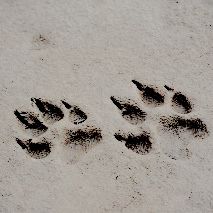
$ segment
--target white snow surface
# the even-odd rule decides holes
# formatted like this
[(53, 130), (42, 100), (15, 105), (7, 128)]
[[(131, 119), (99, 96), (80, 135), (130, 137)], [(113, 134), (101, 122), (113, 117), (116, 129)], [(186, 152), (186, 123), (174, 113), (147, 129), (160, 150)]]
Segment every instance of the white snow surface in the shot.
[[(35, 0), (0, 0), (0, 147), (0, 213), (103, 213), (107, 212), (138, 213), (213, 213), (213, 140), (212, 136), (213, 102), (213, 0), (207, 0), (81, 0)], [(32, 97), (44, 98), (60, 105), (60, 99), (80, 107), (89, 115), (85, 125), (94, 125), (102, 130), (102, 142), (87, 152), (73, 150), (63, 146), (63, 133), (65, 129), (76, 128), (67, 119), (63, 119), (50, 127), (46, 134), (54, 145), (51, 153), (46, 158), (36, 159), (29, 156), (16, 142), (15, 138), (28, 139), (32, 137), (19, 125), (13, 111), (17, 109), (34, 111), (30, 101)], [(166, 133), (158, 128), (158, 120), (160, 115), (178, 114), (170, 106), (170, 93), (163, 86), (167, 85), (187, 95), (193, 104), (193, 111), (185, 116), (198, 117), (204, 121), (208, 128), (209, 135), (203, 139), (193, 138), (187, 131), (182, 139), (170, 133)], [(146, 155), (137, 154), (115, 139), (114, 134), (120, 130), (124, 132), (140, 132), (142, 128), (149, 131), (153, 139), (153, 149)], [(149, 115), (144, 125), (132, 125), (125, 120), (110, 100), (111, 96), (133, 99)], [(160, 107), (149, 107), (143, 103), (136, 87), (131, 83), (133, 79), (145, 84), (154, 85), (167, 94), (165, 104)], [(176, 159), (169, 157), (172, 152)], [(182, 148), (189, 153), (184, 154)]]

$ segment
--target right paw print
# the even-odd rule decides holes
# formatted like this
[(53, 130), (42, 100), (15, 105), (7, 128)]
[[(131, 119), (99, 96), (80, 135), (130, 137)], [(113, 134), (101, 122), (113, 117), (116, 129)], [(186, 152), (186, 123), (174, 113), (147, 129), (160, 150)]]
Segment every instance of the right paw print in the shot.
[[(47, 157), (52, 151), (53, 146), (56, 145), (52, 141), (59, 132), (61, 132), (60, 138), (62, 139), (62, 149), (66, 149), (69, 154), (67, 155), (72, 155), (77, 158), (80, 154), (85, 153), (91, 148), (100, 143), (102, 138), (101, 130), (93, 126), (84, 125), (88, 117), (86, 113), (79, 107), (75, 105), (71, 105), (63, 100), (60, 107), (55, 104), (45, 100), (38, 98), (32, 98), (31, 101), (34, 107), (37, 107), (38, 113), (26, 111), (15, 110), (14, 113), (24, 131), (28, 135), (28, 139), (25, 140), (17, 138), (16, 139), (17, 142), (24, 151), (32, 158), (39, 159)], [(63, 123), (69, 126), (73, 125), (73, 128), (62, 129)], [(67, 111), (65, 114), (62, 110), (62, 105)], [(56, 128), (51, 129), (52, 126), (56, 126)]]
[[(155, 143), (154, 134), (154, 130), (150, 128), (155, 126), (156, 138), (162, 142), (160, 142), (160, 147), (167, 156), (173, 159), (179, 159), (189, 157), (189, 149), (187, 148), (190, 141), (195, 138), (204, 139), (208, 134), (207, 125), (199, 118), (190, 116), (193, 111), (194, 106), (187, 96), (182, 93), (171, 88), (165, 85), (165, 91), (161, 90), (157, 87), (143, 84), (135, 80), (131, 80), (138, 90), (142, 101), (143, 109), (135, 102), (129, 99), (127, 99), (111, 96), (111, 100), (119, 110), (122, 117), (130, 124), (142, 128), (139, 134), (125, 133), (120, 130), (113, 136), (119, 141), (124, 142), (126, 147), (134, 152), (144, 155), (152, 151)], [(145, 123), (149, 126), (148, 131), (142, 130)], [(162, 108), (166, 108), (162, 114)], [(150, 114), (146, 112), (150, 110)]]

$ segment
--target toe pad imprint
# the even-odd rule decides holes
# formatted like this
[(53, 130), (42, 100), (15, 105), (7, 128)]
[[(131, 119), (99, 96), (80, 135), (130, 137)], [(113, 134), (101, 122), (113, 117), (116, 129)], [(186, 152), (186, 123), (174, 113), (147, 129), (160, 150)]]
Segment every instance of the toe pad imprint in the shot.
[(166, 130), (172, 131), (176, 134), (178, 135), (181, 131), (190, 131), (194, 137), (198, 137), (202, 138), (208, 134), (208, 131), (206, 125), (201, 119), (197, 118), (193, 119), (194, 118), (186, 119), (179, 116), (168, 116), (170, 117), (163, 116), (162, 118), (161, 116), (160, 122)]
[(185, 114), (190, 113), (192, 110), (192, 106), (190, 102), (186, 96), (179, 92), (176, 92), (172, 98), (172, 106), (177, 112)]
[(76, 125), (84, 122), (87, 118), (87, 116), (85, 112), (81, 110), (78, 106), (72, 106), (66, 102), (64, 101), (62, 101), (62, 102), (67, 109), (70, 109), (69, 115), (70, 119), (70, 121)]
[(153, 106), (158, 106), (164, 104), (164, 100), (165, 98), (163, 94), (162, 94), (154, 88), (146, 85), (144, 85), (135, 80), (132, 80), (132, 81), (136, 86), (141, 93), (142, 99), (145, 103), (155, 105)]
[(121, 101), (112, 96), (111, 99), (113, 103), (117, 106), (117, 108), (121, 110), (122, 117), (132, 124), (136, 125), (137, 124), (142, 123), (144, 120), (145, 122), (146, 114), (147, 116), (146, 112), (142, 111), (138, 106), (131, 104), (127, 102)]
[(16, 140), (19, 145), (20, 145), (22, 149), (25, 149), (30, 156), (36, 159), (39, 159), (47, 157), (50, 153), (51, 151), (51, 144), (44, 139), (40, 142), (36, 143), (32, 142), (32, 139), (26, 140), (28, 141), (23, 141), (17, 138)]
[(73, 130), (67, 130), (66, 134), (65, 145), (78, 145), (85, 149), (89, 148), (91, 146), (96, 144), (100, 142), (102, 138), (101, 130), (96, 128), (90, 127), (86, 127), (88, 128)]
[(16, 110), (15, 109), (14, 113), (17, 118), (25, 127), (27, 129), (35, 130), (39, 132), (43, 132), (47, 131), (48, 128), (41, 122), (38, 119), (33, 113), (27, 112), (19, 112)]
[(35, 103), (35, 104), (38, 108), (42, 114), (44, 118), (46, 118), (48, 120), (57, 121), (61, 120), (64, 116), (64, 115), (61, 109), (57, 106), (46, 101), (41, 100), (43, 99), (37, 98), (32, 98), (31, 101)]
[(150, 152), (152, 148), (152, 139), (149, 133), (145, 132), (144, 132), (141, 134), (136, 136), (132, 134), (130, 134), (127, 136), (122, 135), (119, 133), (117, 133), (114, 135), (117, 140), (119, 141), (123, 141), (125, 142), (125, 146), (129, 149), (130, 149), (135, 152), (139, 154), (146, 154)]

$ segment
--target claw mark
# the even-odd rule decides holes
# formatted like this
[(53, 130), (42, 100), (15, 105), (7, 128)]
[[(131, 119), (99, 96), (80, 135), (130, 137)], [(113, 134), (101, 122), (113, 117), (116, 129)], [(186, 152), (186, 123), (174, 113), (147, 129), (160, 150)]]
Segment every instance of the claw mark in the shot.
[(35, 104), (43, 115), (45, 117), (48, 119), (50, 119), (54, 121), (58, 121), (62, 119), (64, 116), (64, 115), (61, 109), (55, 105), (52, 104), (46, 101), (40, 100), (42, 99), (35, 98), (31, 98), (31, 101), (35, 103)]
[(174, 132), (175, 134), (179, 135), (179, 134), (182, 130), (189, 131), (191, 132), (194, 137), (198, 137), (202, 138), (208, 134), (207, 126), (206, 125), (201, 119), (197, 118), (193, 119), (194, 118), (188, 119), (186, 119), (179, 116), (168, 116), (170, 117), (163, 116), (162, 118), (161, 116), (160, 122), (166, 130), (170, 130)]
[(71, 122), (72, 122), (76, 125), (84, 122), (87, 118), (86, 112), (85, 114), (78, 106), (72, 106), (66, 102), (64, 101), (62, 101), (62, 102), (67, 109), (70, 109), (70, 118)]
[(192, 106), (190, 102), (186, 96), (179, 92), (176, 92), (172, 98), (172, 105), (178, 112), (186, 114), (191, 112), (192, 110)]
[(78, 145), (85, 149), (85, 150), (91, 146), (95, 144), (99, 143), (102, 138), (101, 130), (96, 128), (90, 127), (87, 128), (74, 130), (68, 130), (66, 134), (65, 146), (66, 145)]
[(22, 149), (25, 149), (30, 156), (36, 159), (39, 159), (47, 157), (50, 154), (51, 150), (51, 144), (44, 139), (41, 142), (37, 143), (32, 142), (32, 139), (26, 140), (28, 141), (23, 141), (17, 138), (16, 139), (17, 143), (21, 146)]
[(122, 110), (125, 109), (125, 105), (120, 103), (115, 97), (111, 96), (110, 98), (115, 105), (116, 105), (118, 109)]
[(67, 109), (70, 109), (71, 107), (71, 105), (66, 102), (62, 100), (61, 101)]
[(25, 125), (26, 130), (27, 129), (32, 129), (43, 132), (47, 131), (48, 128), (41, 122), (39, 121), (37, 117), (32, 114), (34, 113), (24, 112), (18, 112), (18, 110), (15, 110), (14, 113), (20, 122), (24, 125)]
[(174, 91), (174, 89), (170, 87), (169, 87), (166, 85), (163, 86), (169, 91)]
[(142, 111), (139, 107), (129, 103), (122, 101), (119, 100), (112, 96), (111, 95), (111, 100), (117, 107), (121, 111), (123, 118), (130, 122), (130, 123), (135, 125), (140, 123), (144, 121), (145, 121), (146, 117), (146, 112)]
[(164, 95), (160, 94), (157, 90), (149, 86), (145, 85), (142, 84), (135, 80), (132, 80), (132, 81), (136, 86), (136, 87), (140, 90), (143, 101), (147, 103), (148, 104), (154, 104), (156, 106), (162, 105), (164, 102)]
[(146, 154), (150, 152), (152, 148), (152, 144), (150, 134), (148, 132), (144, 132), (141, 134), (136, 136), (132, 134), (130, 134), (127, 136), (122, 135), (119, 133), (117, 133), (113, 136), (119, 141), (123, 141), (125, 142), (125, 146), (129, 149), (130, 149), (135, 152), (139, 154)]

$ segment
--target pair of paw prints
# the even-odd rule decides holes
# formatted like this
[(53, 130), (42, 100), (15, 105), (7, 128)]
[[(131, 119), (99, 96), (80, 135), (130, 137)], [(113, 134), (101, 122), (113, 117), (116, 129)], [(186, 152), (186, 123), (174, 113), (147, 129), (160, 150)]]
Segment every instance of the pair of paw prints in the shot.
[[(165, 154), (173, 159), (179, 158), (184, 149), (187, 155), (188, 153), (187, 145), (190, 137), (203, 139), (204, 137), (208, 135), (207, 125), (199, 118), (195, 117), (191, 117), (190, 114), (193, 110), (194, 106), (190, 100), (187, 96), (165, 85), (164, 88), (165, 91), (161, 90), (157, 87), (143, 84), (133, 79), (132, 82), (136, 87), (139, 92), (144, 108), (151, 110), (151, 114), (154, 114), (154, 111), (157, 110), (163, 106), (168, 105), (172, 112), (172, 114), (166, 111), (164, 115), (157, 115), (149, 116), (147, 112), (143, 109), (135, 102), (131, 100), (112, 96), (111, 100), (114, 104), (119, 110), (121, 115), (128, 123), (136, 126), (141, 128), (148, 118), (146, 117), (152, 117), (152, 120), (148, 123), (153, 126), (154, 120), (157, 120), (157, 129), (163, 131), (163, 134), (170, 133), (172, 137), (166, 139), (165, 144), (161, 144), (162, 147)], [(151, 131), (147, 131), (141, 130), (139, 134), (127, 133), (123, 133), (120, 129), (119, 132), (115, 133), (114, 136), (118, 141), (124, 142), (126, 147), (131, 150), (139, 154), (147, 154), (153, 149), (154, 139), (152, 135)], [(186, 136), (185, 142), (183, 136)], [(170, 97), (169, 101), (167, 96), (171, 96)], [(170, 144), (167, 143), (170, 141)]]
[[(189, 136), (202, 139), (208, 135), (207, 125), (199, 118), (191, 116), (194, 106), (187, 96), (165, 85), (165, 91), (159, 89), (159, 87), (142, 84), (135, 80), (132, 81), (138, 90), (143, 104), (143, 110), (138, 104), (131, 100), (112, 96), (111, 100), (118, 109), (122, 117), (130, 124), (140, 128), (140, 134), (126, 133), (120, 130), (113, 136), (119, 141), (124, 142), (126, 147), (136, 153), (142, 155), (152, 152), (155, 142), (153, 131), (149, 130), (144, 130), (143, 127), (149, 117), (155, 118), (149, 122), (153, 129), (152, 121), (153, 123), (157, 120), (157, 127), (159, 131), (157, 137), (160, 138), (160, 130), (164, 134), (171, 133), (172, 137), (166, 139), (160, 144), (165, 154), (175, 160), (184, 150), (188, 154), (187, 146), (189, 142)], [(54, 135), (50, 127), (66, 119), (66, 122), (72, 124), (74, 128), (70, 128), (63, 131), (62, 138), (63, 149), (71, 150), (80, 150), (85, 153), (91, 148), (98, 144), (102, 141), (102, 136), (101, 129), (93, 126), (86, 126), (84, 125), (88, 117), (86, 113), (76, 105), (71, 105), (65, 101), (61, 101), (60, 106), (39, 98), (32, 98), (31, 100), (38, 113), (32, 112), (15, 110), (14, 113), (19, 122), (27, 134), (32, 136), (25, 140), (16, 138), (17, 142), (24, 151), (31, 157), (38, 159), (44, 158), (50, 154), (54, 145), (48, 137), (48, 133)], [(168, 104), (172, 111), (171, 116), (167, 111), (162, 115), (154, 115), (154, 111), (164, 106)], [(188, 136), (185, 142), (182, 136), (183, 135)], [(151, 113), (146, 112), (151, 110)], [(153, 114), (153, 116), (148, 115)]]
[[(73, 125), (73, 128), (65, 129), (62, 136), (62, 142), (64, 146), (61, 146), (65, 149), (69, 149), (74, 147), (78, 147), (85, 152), (92, 146), (97, 145), (101, 141), (102, 137), (101, 130), (93, 126), (84, 125), (88, 117), (86, 113), (79, 107), (75, 105), (71, 105), (65, 101), (61, 101), (60, 106), (39, 98), (31, 98), (32, 106), (37, 109), (38, 113), (26, 111), (15, 110), (14, 113), (20, 124), (29, 137), (27, 140), (16, 138), (17, 142), (24, 151), (31, 157), (36, 159), (40, 159), (48, 156), (51, 152), (54, 145), (48, 138), (48, 132), (54, 136), (55, 132), (51, 132), (50, 127), (55, 125), (65, 119), (69, 120), (67, 122)], [(66, 113), (62, 110), (62, 106), (67, 111)]]

